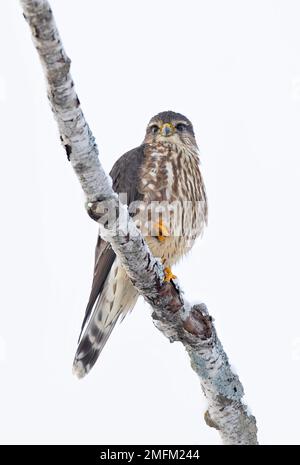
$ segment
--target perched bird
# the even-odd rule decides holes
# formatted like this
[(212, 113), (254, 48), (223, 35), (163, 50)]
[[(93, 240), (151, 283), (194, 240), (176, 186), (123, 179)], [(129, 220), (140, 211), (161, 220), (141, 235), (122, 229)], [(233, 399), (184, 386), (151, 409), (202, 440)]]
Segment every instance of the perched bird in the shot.
[[(169, 111), (158, 114), (151, 119), (147, 127), (145, 137), (142, 145), (126, 153), (116, 161), (110, 173), (115, 191), (120, 195), (126, 194), (129, 211), (144, 236), (153, 255), (161, 259), (165, 269), (165, 280), (169, 281), (176, 278), (171, 271), (171, 266), (190, 250), (195, 240), (202, 232), (207, 219), (207, 204), (205, 188), (199, 166), (199, 152), (191, 122), (181, 114)], [(124, 317), (134, 306), (139, 295), (118, 260), (110, 245), (99, 236), (96, 244), (94, 275), (90, 297), (88, 302), (73, 366), (74, 373), (80, 378), (87, 374), (95, 363), (120, 316)], [(136, 206), (131, 212), (131, 205)]]

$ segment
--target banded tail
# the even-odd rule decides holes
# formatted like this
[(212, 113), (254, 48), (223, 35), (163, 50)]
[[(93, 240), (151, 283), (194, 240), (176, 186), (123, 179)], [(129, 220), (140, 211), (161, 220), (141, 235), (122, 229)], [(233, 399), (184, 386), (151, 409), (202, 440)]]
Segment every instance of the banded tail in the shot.
[(107, 341), (120, 316), (125, 316), (127, 312), (133, 308), (138, 298), (138, 294), (127, 276), (125, 272), (116, 259), (112, 266), (101, 291), (90, 314), (88, 321), (84, 321), (84, 325), (75, 356), (73, 364), (73, 372), (79, 378), (84, 377), (91, 369), (94, 365)]

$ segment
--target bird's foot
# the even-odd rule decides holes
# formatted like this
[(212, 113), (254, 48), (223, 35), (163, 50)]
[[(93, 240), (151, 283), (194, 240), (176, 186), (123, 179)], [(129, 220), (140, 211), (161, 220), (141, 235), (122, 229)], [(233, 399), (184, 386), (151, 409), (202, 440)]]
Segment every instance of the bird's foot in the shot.
[(164, 277), (164, 282), (170, 282), (170, 281), (175, 279), (178, 277), (176, 276), (172, 273), (172, 271), (170, 267), (165, 267), (164, 269), (165, 279)]
[(159, 222), (155, 224), (155, 227), (158, 232), (157, 238), (160, 242), (164, 242), (167, 236), (169, 236), (169, 231), (167, 227), (164, 224), (162, 220), (159, 221)]

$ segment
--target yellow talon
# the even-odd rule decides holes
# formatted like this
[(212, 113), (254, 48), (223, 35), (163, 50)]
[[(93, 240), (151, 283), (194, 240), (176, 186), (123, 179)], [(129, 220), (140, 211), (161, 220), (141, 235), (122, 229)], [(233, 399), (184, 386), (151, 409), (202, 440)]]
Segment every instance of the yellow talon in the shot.
[(158, 234), (157, 239), (161, 242), (165, 241), (165, 239), (168, 235), (169, 237), (169, 231), (167, 227), (163, 224), (162, 220), (159, 221), (159, 222), (155, 224), (155, 226), (158, 230)]
[(164, 273), (165, 275), (164, 282), (170, 282), (172, 280), (176, 279), (177, 277), (173, 274), (171, 269), (170, 267), (166, 267), (165, 269), (164, 267)]

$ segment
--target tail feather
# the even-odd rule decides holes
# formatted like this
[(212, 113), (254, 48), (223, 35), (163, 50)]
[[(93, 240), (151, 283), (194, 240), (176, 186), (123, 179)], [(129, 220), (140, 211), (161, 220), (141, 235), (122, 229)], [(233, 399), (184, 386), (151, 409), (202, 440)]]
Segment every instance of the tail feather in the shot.
[(97, 300), (88, 322), (80, 340), (73, 363), (73, 372), (80, 378), (84, 377), (93, 367), (97, 360), (120, 316), (125, 316), (127, 312), (133, 308), (138, 296), (137, 292), (129, 280), (123, 269), (120, 267), (116, 261), (112, 267), (104, 285), (103, 289)]
[(88, 333), (84, 335), (79, 344), (75, 357), (73, 365), (73, 370), (74, 374), (76, 374), (78, 378), (82, 378), (89, 372), (96, 362), (110, 335), (116, 324), (119, 314), (113, 321), (112, 321), (110, 325), (102, 329), (99, 328), (97, 336), (92, 339)]

